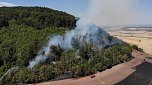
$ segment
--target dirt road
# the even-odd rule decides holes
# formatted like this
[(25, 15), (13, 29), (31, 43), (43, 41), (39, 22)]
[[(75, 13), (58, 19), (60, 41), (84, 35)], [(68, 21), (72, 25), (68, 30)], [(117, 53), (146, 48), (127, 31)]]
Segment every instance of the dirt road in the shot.
[[(123, 84), (121, 85), (129, 83), (129, 81), (125, 82), (126, 81), (123, 81), (124, 80), (129, 76), (136, 72), (136, 67), (142, 64), (144, 59), (146, 59), (146, 62), (150, 63), (150, 67), (148, 67), (148, 73), (149, 73), (151, 74), (147, 74), (149, 75), (151, 80), (147, 80), (146, 84), (149, 84), (152, 80), (152, 71), (151, 73), (152, 66), (152, 60), (146, 58), (146, 57), (150, 56), (144, 53), (141, 53), (134, 50), (132, 53), (132, 54), (135, 58), (128, 62), (123, 63), (115, 66), (110, 69), (108, 69), (100, 73), (94, 74), (97, 76), (94, 78), (90, 78), (90, 76), (80, 78), (76, 79), (68, 79), (56, 81), (45, 82), (37, 84), (38, 85), (104, 85)], [(135, 84), (140, 84), (140, 82), (136, 82)], [(138, 81), (138, 78), (135, 79)], [(132, 83), (128, 84), (131, 85), (131, 84)], [(135, 77), (134, 74), (133, 76)], [(122, 80), (123, 82), (121, 82)], [(119, 82), (121, 83), (118, 83)]]

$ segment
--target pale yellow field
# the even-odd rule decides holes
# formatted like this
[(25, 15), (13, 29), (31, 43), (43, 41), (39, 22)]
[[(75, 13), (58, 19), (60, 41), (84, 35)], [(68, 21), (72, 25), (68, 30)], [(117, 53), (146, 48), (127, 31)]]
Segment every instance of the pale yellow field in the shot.
[(139, 46), (141, 48), (147, 53), (151, 55), (152, 55), (152, 32), (142, 31), (118, 31), (120, 32), (116, 31), (118, 32), (109, 32), (111, 35), (123, 40), (124, 41), (132, 45), (135, 44)]

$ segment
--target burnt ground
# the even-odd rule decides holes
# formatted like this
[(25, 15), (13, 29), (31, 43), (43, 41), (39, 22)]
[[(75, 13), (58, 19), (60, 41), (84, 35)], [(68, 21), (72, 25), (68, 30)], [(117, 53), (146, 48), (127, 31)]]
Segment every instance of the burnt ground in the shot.
[(126, 78), (125, 79), (121, 81), (114, 85), (152, 85), (152, 63), (146, 62), (144, 62), (139, 65), (135, 67), (135, 70), (137, 71), (134, 72)]

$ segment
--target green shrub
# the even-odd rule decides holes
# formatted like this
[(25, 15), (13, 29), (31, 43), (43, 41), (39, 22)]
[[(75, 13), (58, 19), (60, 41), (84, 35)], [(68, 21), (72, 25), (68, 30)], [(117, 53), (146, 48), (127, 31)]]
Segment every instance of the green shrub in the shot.
[(140, 52), (144, 52), (142, 48), (140, 48), (136, 45), (132, 45), (132, 48), (139, 51)]

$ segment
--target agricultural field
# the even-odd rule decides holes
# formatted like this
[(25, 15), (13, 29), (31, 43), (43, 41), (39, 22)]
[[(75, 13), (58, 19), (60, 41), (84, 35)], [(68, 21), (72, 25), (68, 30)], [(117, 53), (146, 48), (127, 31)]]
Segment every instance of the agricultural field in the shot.
[(139, 46), (138, 47), (142, 48), (145, 52), (151, 55), (152, 55), (152, 31), (140, 30), (141, 31), (135, 30), (137, 31), (117, 31), (109, 32), (111, 35), (116, 37), (132, 45), (134, 44)]

